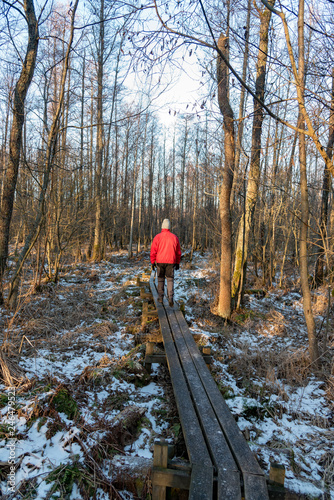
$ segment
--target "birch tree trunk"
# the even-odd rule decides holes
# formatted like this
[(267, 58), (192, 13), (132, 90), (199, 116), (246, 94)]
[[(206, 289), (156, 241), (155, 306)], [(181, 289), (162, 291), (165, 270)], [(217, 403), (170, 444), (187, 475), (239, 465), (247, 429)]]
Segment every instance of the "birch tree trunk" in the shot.
[(28, 42), (26, 54), (20, 76), (16, 84), (13, 102), (13, 116), (10, 136), (9, 153), (9, 160), (3, 187), (3, 193), (0, 210), (0, 303), (3, 303), (2, 282), (8, 256), (9, 236), (10, 225), (12, 216), (15, 192), (19, 168), (25, 108), (24, 110), (26, 96), (33, 77), (36, 61), (39, 40), (38, 21), (36, 18), (33, 0), (24, 0), (24, 8), (25, 16), (28, 26)]

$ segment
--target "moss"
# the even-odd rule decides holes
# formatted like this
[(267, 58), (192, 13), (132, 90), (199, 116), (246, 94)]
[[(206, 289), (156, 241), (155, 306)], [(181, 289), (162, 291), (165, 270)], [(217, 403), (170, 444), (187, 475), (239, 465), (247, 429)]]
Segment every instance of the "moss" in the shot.
[(234, 274), (233, 272), (232, 286), (232, 290), (231, 295), (232, 293), (232, 298), (235, 298), (237, 296), (240, 284), (241, 275), (242, 263), (242, 251), (238, 250), (236, 254), (235, 267)]
[(239, 324), (243, 325), (247, 320), (256, 318), (265, 319), (266, 316), (264, 314), (250, 310), (243, 309), (239, 309), (239, 310), (234, 312), (232, 318), (233, 321)]
[(178, 423), (174, 423), (172, 427), (172, 431), (176, 439), (179, 436), (181, 428), (181, 425)]
[(135, 486), (137, 494), (139, 498), (142, 498), (143, 490), (144, 492), (145, 483), (144, 479), (141, 477), (137, 477), (135, 480)]
[(12, 436), (13, 432), (13, 428), (8, 424), (3, 423), (1, 424), (0, 425), (0, 439), (7, 439), (11, 437), (14, 437)]
[(4, 394), (1, 394), (0, 397), (0, 408), (3, 408), (7, 406), (8, 402), (8, 396)]
[(69, 419), (73, 419), (79, 416), (78, 406), (76, 402), (65, 387), (61, 387), (52, 398), (51, 402), (55, 409), (59, 412), (65, 413), (65, 414)]
[(54, 483), (50, 490), (48, 498), (59, 498), (59, 497), (65, 500), (69, 500), (75, 483), (78, 485), (79, 489), (84, 491), (89, 498), (93, 496), (97, 486), (94, 483), (94, 477), (89, 472), (85, 470), (84, 466), (78, 462), (74, 462), (66, 465), (61, 464), (48, 475), (46, 479), (46, 484)]

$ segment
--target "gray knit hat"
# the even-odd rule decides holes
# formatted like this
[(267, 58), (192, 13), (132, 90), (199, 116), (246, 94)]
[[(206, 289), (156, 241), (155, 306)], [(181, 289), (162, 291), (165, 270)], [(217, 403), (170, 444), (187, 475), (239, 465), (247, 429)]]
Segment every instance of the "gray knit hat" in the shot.
[(169, 219), (164, 219), (163, 223), (162, 224), (162, 229), (166, 229), (170, 230), (170, 226), (171, 226)]

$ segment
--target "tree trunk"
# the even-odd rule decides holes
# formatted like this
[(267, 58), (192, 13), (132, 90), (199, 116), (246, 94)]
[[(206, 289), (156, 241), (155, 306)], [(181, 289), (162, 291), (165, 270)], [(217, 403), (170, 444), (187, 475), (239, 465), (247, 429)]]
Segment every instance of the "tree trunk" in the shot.
[[(312, 363), (316, 364), (319, 357), (318, 347), (315, 328), (315, 324), (312, 309), (312, 303), (310, 289), (308, 281), (308, 262), (307, 241), (308, 231), (309, 209), (306, 161), (306, 145), (305, 134), (299, 133), (299, 152), (300, 174), (301, 200), (301, 218), (300, 241), (300, 274), (303, 299), (303, 306), (304, 314), (307, 326), (309, 345), (309, 351)], [(298, 75), (301, 88), (298, 91), (304, 96), (305, 73), (304, 48), (304, 0), (299, 0), (298, 27), (298, 50), (299, 54)], [(304, 129), (305, 125), (302, 109), (300, 105), (299, 118), (299, 128)]]
[[(250, 232), (252, 230), (255, 205), (258, 197), (258, 188), (261, 169), (260, 168), (261, 143), (262, 127), (264, 116), (263, 109), (259, 103), (254, 98), (254, 112), (252, 134), (252, 141), (251, 158), (248, 183), (247, 187), (246, 202), (245, 223), (242, 216), (239, 224), (232, 287), (232, 297), (234, 298), (238, 296), (240, 288), (243, 288), (246, 277), (246, 270)], [(271, 11), (265, 8), (260, 14), (261, 21), (260, 26), (260, 36), (259, 49), (256, 68), (256, 80), (255, 91), (256, 95), (262, 102), (264, 101), (265, 87), (266, 68), (268, 45), (268, 33), (271, 16)], [(274, 5), (274, 0), (271, 0), (271, 4)]]
[[(323, 176), (322, 196), (321, 205), (321, 211), (319, 223), (320, 239), (318, 242), (316, 251), (317, 257), (315, 275), (315, 280), (317, 284), (321, 284), (323, 282), (324, 272), (325, 254), (328, 249), (326, 244), (327, 236), (328, 208), (328, 203), (331, 187), (331, 176), (326, 164), (325, 164)], [(332, 70), (332, 95), (329, 122), (329, 133), (328, 142), (326, 150), (328, 157), (332, 159), (334, 142), (334, 67)]]
[[(232, 249), (231, 238), (232, 234), (230, 206), (230, 199), (233, 181), (233, 176), (235, 161), (235, 143), (234, 120), (233, 112), (229, 101), (228, 92), (229, 85), (228, 80), (228, 69), (226, 65), (219, 56), (217, 62), (218, 100), (220, 110), (223, 116), (223, 127), (225, 136), (224, 143), (225, 162), (223, 172), (223, 177), (219, 189), (219, 203), (221, 227), (221, 250), (220, 273), (220, 281), (217, 311), (218, 315), (229, 320), (231, 313), (231, 267)], [(218, 47), (224, 55), (228, 54), (229, 41), (227, 36), (221, 34), (218, 41)]]
[[(238, 120), (238, 128), (236, 142), (235, 163), (235, 167), (234, 178), (231, 196), (231, 208), (233, 208), (235, 196), (235, 192), (237, 188), (238, 182), (240, 178), (239, 171), (239, 167), (242, 148), (242, 144), (244, 124), (244, 114), (245, 104), (246, 90), (242, 85), (240, 95), (239, 113)], [(247, 18), (244, 35), (245, 39), (245, 45), (243, 61), (242, 80), (245, 81), (247, 80), (247, 71), (249, 55), (249, 37), (250, 29), (251, 7), (251, 0), (248, 0), (247, 9)]]
[(75, 14), (79, 0), (76, 0), (72, 10), (71, 25), (71, 31), (63, 66), (58, 106), (57, 107), (49, 133), (46, 154), (46, 164), (40, 193), (38, 201), (37, 213), (30, 232), (27, 237), (23, 248), (18, 259), (14, 275), (12, 279), (8, 300), (11, 309), (15, 309), (16, 305), (20, 279), (20, 277), (25, 260), (31, 251), (39, 235), (41, 229), (44, 216), (45, 198), (49, 183), (50, 175), (53, 165), (59, 133), (59, 124), (64, 97), (66, 80), (69, 64), (70, 55), (73, 39)]
[(9, 160), (3, 187), (3, 192), (2, 201), (0, 209), (0, 303), (3, 303), (2, 286), (2, 282), (8, 256), (9, 234), (11, 220), (12, 216), (15, 192), (18, 174), (22, 140), (22, 132), (24, 120), (24, 110), (26, 96), (33, 77), (36, 61), (39, 37), (38, 24), (35, 13), (33, 0), (24, 0), (24, 6), (25, 16), (28, 26), (28, 42), (26, 54), (21, 73), (15, 88), (13, 103), (13, 116), (10, 136), (9, 153)]
[(97, 81), (98, 90), (97, 91), (97, 139), (96, 160), (95, 185), (95, 221), (94, 242), (92, 259), (95, 261), (101, 260), (103, 252), (102, 237), (102, 193), (101, 184), (103, 156), (103, 90), (104, 38), (104, 0), (100, 0), (100, 14), (99, 35), (98, 58)]

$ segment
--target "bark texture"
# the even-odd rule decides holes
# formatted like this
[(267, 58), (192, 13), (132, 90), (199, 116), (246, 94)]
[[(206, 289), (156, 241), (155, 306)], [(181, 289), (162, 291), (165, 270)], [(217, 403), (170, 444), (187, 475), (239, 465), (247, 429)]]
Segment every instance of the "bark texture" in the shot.
[[(308, 233), (309, 205), (307, 179), (306, 156), (306, 145), (305, 134), (299, 133), (299, 153), (300, 173), (301, 207), (300, 250), (300, 275), (303, 300), (303, 309), (308, 333), (309, 351), (312, 363), (316, 364), (319, 357), (314, 318), (312, 310), (312, 302), (308, 278), (308, 258), (307, 243)], [(299, 0), (298, 29), (298, 51), (299, 55), (298, 74), (300, 87), (299, 91), (304, 98), (305, 67), (304, 48), (304, 0)], [(303, 129), (305, 126), (303, 110), (300, 104), (299, 119), (299, 128)]]
[[(253, 219), (255, 206), (258, 196), (260, 173), (261, 145), (262, 127), (264, 116), (264, 111), (258, 101), (254, 99), (254, 109), (253, 118), (251, 158), (246, 197), (245, 211), (241, 218), (238, 229), (236, 252), (232, 288), (232, 297), (235, 299), (243, 288), (246, 276), (246, 267), (248, 254), (249, 240), (250, 233), (253, 226)], [(256, 73), (255, 92), (257, 97), (264, 103), (266, 71), (268, 44), (268, 34), (271, 17), (271, 11), (266, 8), (260, 14), (260, 32), (259, 49), (256, 67)], [(273, 6), (275, 0), (270, 2)]]
[[(226, 65), (220, 57), (218, 57), (217, 64), (218, 96), (218, 102), (223, 118), (225, 162), (223, 172), (223, 178), (219, 188), (219, 206), (221, 225), (221, 247), (220, 280), (219, 293), (217, 311), (220, 316), (229, 320), (231, 313), (231, 267), (232, 251), (231, 240), (232, 234), (231, 223), (230, 200), (233, 182), (233, 177), (235, 162), (235, 142), (234, 119), (233, 111), (229, 101), (228, 88), (228, 69)], [(228, 52), (228, 48), (229, 44), (227, 35), (221, 34), (218, 41), (218, 48), (225, 56)]]
[[(315, 280), (317, 284), (323, 283), (325, 258), (327, 242), (327, 228), (328, 218), (329, 198), (331, 187), (331, 175), (326, 163), (325, 165), (323, 175), (322, 197), (321, 204), (321, 211), (319, 223), (320, 237), (317, 249), (317, 257), (315, 275)], [(329, 134), (326, 152), (329, 158), (332, 158), (334, 142), (334, 67), (332, 70), (332, 95), (329, 122)]]
[[(3, 193), (0, 210), (0, 285), (2, 282), (3, 276), (6, 266), (8, 255), (9, 235), (16, 187), (19, 168), (21, 148), (22, 144), (22, 131), (24, 122), (25, 108), (25, 101), (28, 90), (32, 80), (35, 68), (39, 37), (38, 22), (36, 18), (33, 0), (24, 0), (24, 10), (28, 28), (28, 41), (26, 53), (20, 76), (15, 87), (13, 102), (13, 113), (10, 137), (9, 154), (8, 166), (4, 180)], [(0, 289), (0, 302), (3, 302), (2, 292)]]

